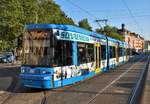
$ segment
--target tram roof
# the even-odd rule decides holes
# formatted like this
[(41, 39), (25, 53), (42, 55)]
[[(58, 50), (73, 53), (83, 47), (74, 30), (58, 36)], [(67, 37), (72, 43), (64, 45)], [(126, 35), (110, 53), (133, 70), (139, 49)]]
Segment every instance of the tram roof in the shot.
[(126, 44), (126, 42), (122, 41), (116, 39), (111, 37), (106, 37), (108, 38), (108, 42), (109, 41), (115, 42), (121, 44)]
[(107, 37), (108, 39), (108, 41), (110, 41), (118, 43), (122, 43), (122, 41), (116, 39), (111, 37)]
[(107, 37), (101, 34), (98, 34), (94, 32), (86, 30), (82, 28), (76, 26), (63, 24), (28, 24), (30, 25), (26, 25), (25, 28), (26, 29), (30, 30), (39, 29), (57, 29), (69, 31), (75, 32), (87, 35), (99, 38), (107, 39), (105, 38)]
[(109, 39), (107, 40), (115, 43), (119, 43), (120, 46), (127, 46), (128, 44), (126, 42), (122, 41), (109, 37), (106, 37)]

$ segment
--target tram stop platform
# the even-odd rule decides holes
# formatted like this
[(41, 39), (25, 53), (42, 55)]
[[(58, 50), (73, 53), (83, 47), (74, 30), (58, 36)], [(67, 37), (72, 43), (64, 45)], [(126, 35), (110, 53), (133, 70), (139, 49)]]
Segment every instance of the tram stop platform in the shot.
[(147, 73), (147, 77), (145, 83), (145, 87), (143, 92), (143, 96), (142, 99), (141, 104), (150, 104), (150, 63), (149, 65), (148, 72)]

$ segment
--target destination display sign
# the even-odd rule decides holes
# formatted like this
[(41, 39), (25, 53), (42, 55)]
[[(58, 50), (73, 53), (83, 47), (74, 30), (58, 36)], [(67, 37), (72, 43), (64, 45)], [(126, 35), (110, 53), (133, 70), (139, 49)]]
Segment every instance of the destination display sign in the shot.
[(61, 30), (60, 29), (58, 33), (58, 31), (59, 30), (53, 30), (53, 33), (56, 33), (56, 31), (57, 31), (57, 37), (58, 39), (65, 40), (77, 41), (91, 43), (95, 43), (96, 42), (96, 38), (82, 34), (74, 32), (67, 31)]

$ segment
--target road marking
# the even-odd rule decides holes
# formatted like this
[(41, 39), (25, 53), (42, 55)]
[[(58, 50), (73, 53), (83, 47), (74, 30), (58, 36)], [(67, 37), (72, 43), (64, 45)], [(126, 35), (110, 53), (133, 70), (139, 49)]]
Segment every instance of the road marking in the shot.
[(0, 95), (5, 93), (5, 91), (0, 91)]
[(144, 56), (143, 58), (139, 60), (139, 61), (134, 64), (127, 70), (118, 77), (105, 87), (101, 90), (92, 98), (86, 103), (89, 104), (98, 96), (106, 90), (111, 86), (122, 77), (127, 73), (139, 62), (145, 58)]
[(124, 90), (114, 90), (113, 92), (123, 94), (127, 92)]

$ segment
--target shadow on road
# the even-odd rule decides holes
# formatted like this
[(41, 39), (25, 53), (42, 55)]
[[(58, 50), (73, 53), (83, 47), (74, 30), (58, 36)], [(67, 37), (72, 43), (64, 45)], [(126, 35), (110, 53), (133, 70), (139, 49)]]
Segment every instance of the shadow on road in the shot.
[(0, 65), (0, 91), (3, 91), (13, 93), (34, 93), (43, 91), (42, 89), (38, 89), (26, 88), (22, 86), (21, 86), (19, 77), (20, 71), (20, 67), (18, 66), (14, 67), (16, 66), (12, 66), (12, 68), (10, 65), (6, 66)]
[(0, 66), (0, 82), (1, 80), (0, 87), (0, 91), (1, 91), (5, 90), (9, 92), (10, 91), (15, 88), (15, 85), (17, 82), (18, 81), (17, 78), (18, 77), (20, 72), (18, 71), (20, 71), (19, 68), (20, 67), (9, 67), (11, 66), (6, 67)]

